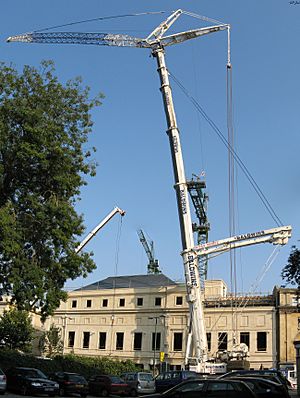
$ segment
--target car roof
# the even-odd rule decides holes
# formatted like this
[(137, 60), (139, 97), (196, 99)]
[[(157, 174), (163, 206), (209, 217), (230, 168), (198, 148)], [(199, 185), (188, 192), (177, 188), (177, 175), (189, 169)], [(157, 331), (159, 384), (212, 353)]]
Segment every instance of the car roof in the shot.
[[(282, 384), (266, 378), (255, 377), (251, 377), (247, 376), (248, 377), (239, 376), (235, 376), (231, 378), (227, 378), (226, 380), (240, 380), (245, 381), (243, 380), (257, 381), (266, 382), (268, 384), (276, 386), (282, 386)], [(222, 379), (220, 380), (224, 380), (226, 379)]]

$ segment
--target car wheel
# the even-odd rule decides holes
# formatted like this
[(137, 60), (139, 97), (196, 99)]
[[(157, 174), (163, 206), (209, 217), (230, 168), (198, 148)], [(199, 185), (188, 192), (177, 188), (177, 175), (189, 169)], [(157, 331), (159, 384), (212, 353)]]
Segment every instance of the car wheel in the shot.
[(65, 392), (64, 388), (60, 388), (59, 391), (59, 396), (61, 397), (65, 396)]
[(133, 397), (137, 397), (138, 393), (137, 395), (137, 390), (133, 388), (133, 389), (130, 390), (130, 396)]
[(107, 397), (109, 394), (108, 390), (104, 388), (101, 392), (101, 396), (103, 397)]

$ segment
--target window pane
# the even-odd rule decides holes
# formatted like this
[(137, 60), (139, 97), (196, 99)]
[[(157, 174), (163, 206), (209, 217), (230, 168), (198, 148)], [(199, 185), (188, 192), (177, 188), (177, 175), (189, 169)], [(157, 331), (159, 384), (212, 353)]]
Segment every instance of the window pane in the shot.
[(182, 333), (176, 333), (175, 331), (174, 336), (174, 351), (182, 351)]
[[(152, 333), (152, 350), (158, 351), (160, 350), (161, 334), (159, 333)], [(156, 336), (156, 346), (154, 345), (155, 339)]]
[(70, 331), (68, 335), (68, 347), (74, 347), (75, 337), (75, 331)]
[(99, 349), (105, 349), (106, 347), (106, 332), (100, 332), (99, 335)]
[(116, 334), (116, 350), (123, 350), (124, 337), (124, 333), (123, 332), (119, 332), (117, 333)]
[(90, 332), (83, 332), (83, 348), (89, 348), (90, 336)]
[(222, 333), (218, 333), (218, 349), (221, 350), (227, 350), (227, 333), (225, 332), (220, 332)]
[(142, 333), (138, 332), (134, 334), (134, 350), (139, 351), (142, 349)]
[(249, 350), (250, 348), (250, 333), (248, 332), (241, 332), (240, 335), (240, 343), (243, 343), (247, 345)]
[(260, 351), (266, 351), (267, 349), (267, 337), (266, 332), (257, 332), (257, 350)]

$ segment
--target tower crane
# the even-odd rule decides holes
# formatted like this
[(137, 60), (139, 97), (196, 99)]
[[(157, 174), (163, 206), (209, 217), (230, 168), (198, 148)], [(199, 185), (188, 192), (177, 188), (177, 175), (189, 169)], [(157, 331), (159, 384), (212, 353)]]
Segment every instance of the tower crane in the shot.
[[(66, 32), (34, 32), (8, 37), (7, 42), (14, 42), (68, 44), (83, 44), (143, 48), (150, 49), (152, 56), (156, 59), (161, 86), (160, 85), (167, 124), (167, 134), (169, 139), (173, 168), (174, 178), (181, 237), (182, 249), (181, 253), (183, 261), (187, 293), (187, 298), (190, 314), (190, 332), (187, 340), (186, 353), (186, 360), (196, 361), (196, 370), (200, 372), (212, 371), (211, 366), (208, 362), (208, 351), (201, 289), (198, 265), (198, 255), (195, 249), (187, 184), (184, 167), (179, 131), (177, 124), (171, 88), (165, 58), (165, 47), (177, 44), (212, 33), (226, 30), (229, 39), (230, 25), (221, 23), (212, 26), (190, 30), (169, 35), (164, 35), (182, 14), (192, 15), (185, 11), (178, 9), (159, 25), (145, 38), (137, 38), (123, 34)], [(230, 64), (230, 54), (228, 45), (228, 67)], [(283, 239), (282, 244), (287, 240)]]
[(159, 262), (156, 258), (155, 260), (154, 251), (154, 244), (152, 240), (148, 243), (148, 242), (141, 228), (137, 232), (141, 243), (143, 246), (149, 261), (147, 268), (147, 273), (150, 274), (157, 274), (161, 272), (159, 269)]
[(124, 216), (126, 212), (118, 207), (115, 207), (96, 227), (89, 233), (77, 247), (75, 250), (75, 253), (79, 253), (93, 237), (97, 234), (99, 230), (109, 222), (112, 217), (118, 213), (122, 216)]

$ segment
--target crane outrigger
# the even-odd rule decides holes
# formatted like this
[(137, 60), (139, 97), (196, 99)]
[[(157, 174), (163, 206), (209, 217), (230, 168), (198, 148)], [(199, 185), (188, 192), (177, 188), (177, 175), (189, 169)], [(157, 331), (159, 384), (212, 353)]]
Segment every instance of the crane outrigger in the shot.
[[(183, 262), (190, 316), (189, 332), (186, 349), (186, 364), (194, 364), (194, 369), (199, 372), (212, 373), (216, 372), (219, 365), (224, 372), (224, 365), (213, 364), (208, 361), (208, 350), (204, 317), (203, 303), (198, 266), (198, 254), (207, 255), (211, 243), (195, 246), (193, 232), (187, 184), (185, 173), (179, 132), (177, 124), (168, 72), (165, 60), (165, 47), (176, 44), (208, 34), (225, 30), (230, 37), (230, 25), (221, 23), (216, 25), (173, 34), (166, 36), (164, 35), (173, 24), (183, 13), (190, 14), (180, 9), (174, 12), (144, 39), (121, 34), (65, 32), (35, 32), (9, 37), (7, 42), (14, 42), (68, 44), (85, 44), (143, 48), (150, 49), (153, 56), (157, 62), (157, 68), (160, 80), (160, 88), (162, 95), (167, 124), (167, 130), (172, 158), (178, 213), (181, 235), (182, 249), (181, 253)], [(280, 238), (273, 239), (275, 234), (268, 233), (268, 239), (262, 240), (276, 244), (285, 244), (291, 235), (291, 226), (278, 227), (274, 233)], [(241, 237), (236, 237), (233, 242), (226, 242), (226, 250), (238, 247), (237, 242), (242, 247), (246, 240)], [(228, 48), (228, 60), (227, 67), (231, 67), (229, 45)], [(260, 238), (265, 237), (265, 231), (260, 231)], [(256, 240), (252, 240), (247, 244), (261, 243)]]

